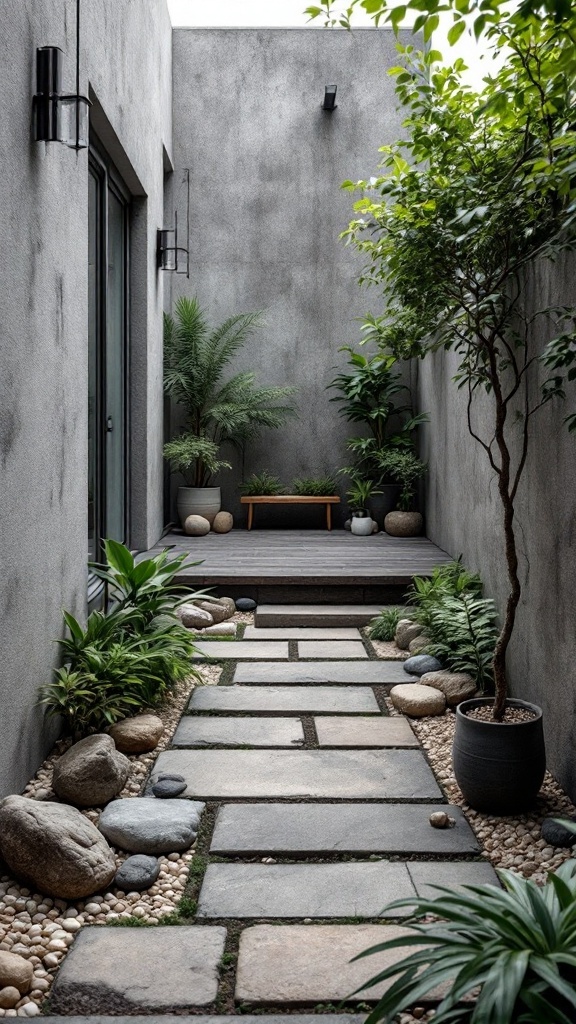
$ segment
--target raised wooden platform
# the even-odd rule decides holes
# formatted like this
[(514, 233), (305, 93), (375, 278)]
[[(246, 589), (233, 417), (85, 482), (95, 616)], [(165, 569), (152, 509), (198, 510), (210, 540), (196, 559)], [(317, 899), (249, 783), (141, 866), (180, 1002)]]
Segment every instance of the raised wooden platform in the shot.
[(281, 530), (233, 531), (225, 535), (211, 533), (205, 537), (193, 538), (176, 531), (166, 534), (150, 553), (169, 546), (174, 554), (184, 552), (201, 563), (181, 575), (180, 581), (192, 587), (214, 587), (221, 594), (252, 597), (260, 603), (276, 604), (289, 603), (391, 603), (401, 600), (414, 575), (429, 575), (435, 566), (450, 560), (450, 556), (426, 538), (394, 538), (382, 533), (369, 537), (356, 537), (346, 531)]

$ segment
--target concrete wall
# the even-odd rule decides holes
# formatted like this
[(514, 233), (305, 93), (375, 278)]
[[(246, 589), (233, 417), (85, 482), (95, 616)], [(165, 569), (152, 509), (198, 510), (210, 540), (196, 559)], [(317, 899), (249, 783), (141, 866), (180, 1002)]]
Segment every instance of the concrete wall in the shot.
[[(575, 595), (576, 591), (576, 439), (563, 424), (564, 417), (576, 409), (576, 399), (573, 387), (565, 403), (549, 403), (532, 420), (531, 448), (517, 502), (517, 532), (523, 593), (508, 661), (511, 695), (534, 702), (543, 707), (549, 768), (575, 800), (576, 796), (576, 671)], [(455, 556), (462, 553), (467, 566), (482, 573), (486, 594), (495, 598), (502, 611), (507, 595), (500, 506), (495, 481), (483, 450), (467, 433), (464, 392), (458, 392), (451, 380), (458, 364), (453, 356), (439, 353), (421, 363), (419, 392), (422, 407), (431, 411), (430, 423), (424, 430), (425, 456), (429, 461), (427, 508), (427, 536)], [(576, 260), (572, 257), (541, 269), (528, 280), (526, 290), (534, 309), (553, 304), (573, 305), (576, 301)], [(484, 438), (488, 438), (491, 404), (487, 398), (476, 407), (474, 423)], [(541, 351), (547, 338), (542, 327), (533, 339), (534, 351)], [(533, 398), (538, 392), (539, 380), (535, 378), (531, 391)]]
[[(287, 485), (295, 477), (333, 471), (349, 462), (344, 439), (360, 431), (342, 419), (325, 388), (344, 359), (338, 347), (359, 341), (359, 325), (353, 319), (371, 310), (375, 297), (358, 289), (359, 260), (337, 238), (352, 217), (352, 197), (339, 189), (343, 179), (362, 179), (377, 169), (379, 146), (398, 137), (400, 125), (392, 83), (385, 70), (396, 63), (395, 38), (388, 30), (364, 29), (353, 33), (298, 29), (179, 29), (174, 31), (174, 143), (175, 183), (184, 167), (191, 170), (190, 280), (171, 274), (172, 302), (181, 294), (198, 296), (214, 324), (239, 311), (265, 309), (267, 325), (235, 360), (234, 369), (255, 370), (264, 383), (297, 385), (298, 418), (277, 432), (268, 432), (248, 450), (244, 475), (264, 469), (279, 475)], [(224, 508), (239, 513), (238, 487), (243, 471), (233, 451), (234, 471), (221, 473)], [(317, 508), (302, 519), (292, 507), (286, 516), (261, 510), (260, 525), (320, 524)], [(320, 109), (325, 84), (337, 83), (337, 110), (331, 115)], [(181, 189), (176, 190), (179, 223), (184, 223), (185, 199)]]
[[(87, 220), (88, 157), (58, 144), (36, 144), (30, 139), (36, 46), (59, 45), (65, 52), (64, 87), (74, 88), (75, 1), (67, 0), (0, 0), (0, 57), (4, 84), (0, 115), (0, 263), (3, 275), (0, 302), (2, 372), (0, 379), (0, 703), (2, 726), (0, 749), (0, 795), (20, 790), (53, 741), (54, 729), (46, 726), (35, 704), (38, 684), (48, 680), (58, 654), (53, 639), (61, 635), (61, 607), (83, 616), (86, 600), (87, 514)], [(156, 229), (162, 222), (164, 151), (171, 150), (171, 31), (165, 0), (93, 0), (82, 5), (82, 91), (89, 90), (95, 102), (93, 123), (134, 195), (132, 258), (133, 307), (131, 321), (134, 503), (131, 542), (140, 547), (155, 541), (161, 532), (162, 284), (155, 268)]]

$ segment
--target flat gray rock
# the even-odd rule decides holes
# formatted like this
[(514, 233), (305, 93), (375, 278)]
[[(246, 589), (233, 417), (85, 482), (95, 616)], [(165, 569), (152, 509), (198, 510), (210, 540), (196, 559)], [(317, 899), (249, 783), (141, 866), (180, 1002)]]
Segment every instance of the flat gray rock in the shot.
[(302, 659), (368, 659), (368, 654), (361, 640), (350, 641), (338, 640), (317, 640), (298, 642), (298, 656)]
[(214, 641), (199, 641), (195, 643), (197, 653), (194, 657), (195, 661), (207, 657), (214, 660), (221, 660), (258, 659), (263, 658), (270, 659), (287, 660), (289, 655), (288, 642), (274, 641)]
[[(67, 1016), (65, 1024), (182, 1024), (182, 1017), (178, 1015), (158, 1015), (154, 1014), (142, 1015), (126, 1015), (105, 1016), (101, 1015), (79, 1016)], [(287, 1024), (285, 1014), (242, 1014), (242, 1024)], [(344, 1021), (342, 1014), (326, 1014), (322, 1013), (322, 1024), (364, 1024), (366, 1014), (346, 1014)], [(194, 1014), (194, 1024), (239, 1024), (238, 1015), (216, 1015)], [(291, 1014), (289, 1024), (318, 1024), (318, 1014)], [(41, 1024), (64, 1024), (62, 1017), (43, 1016)]]
[(253, 626), (247, 626), (244, 635), (244, 640), (285, 640), (308, 641), (361, 641), (361, 635), (358, 629), (353, 627), (323, 627), (319, 628), (294, 626), (285, 628), (279, 627), (267, 627), (261, 628)]
[(241, 717), (199, 717), (185, 716), (180, 722), (172, 741), (173, 747), (203, 747), (211, 745), (266, 747), (297, 747), (304, 745), (304, 734), (301, 722), (298, 718), (262, 717), (255, 718)]
[(94, 1021), (94, 1014), (146, 1012), (168, 1013), (187, 1010), (212, 1003), (217, 996), (219, 963), (224, 949), (226, 929), (222, 927), (201, 926), (157, 927), (150, 928), (84, 928), (76, 936), (74, 943), (59, 970), (57, 979), (51, 991), (51, 1010), (58, 1014), (85, 1013)]
[(264, 684), (314, 684), (331, 683), (355, 685), (392, 685), (408, 682), (411, 677), (403, 670), (403, 661), (374, 661), (367, 659), (363, 661), (335, 661), (268, 663), (264, 661), (254, 665), (240, 664), (236, 667), (233, 682), (237, 684), (259, 685)]
[(452, 890), (456, 890), (465, 885), (491, 884), (501, 886), (497, 875), (491, 864), (486, 861), (466, 862), (453, 861), (449, 862), (418, 862), (414, 861), (407, 865), (414, 886), (419, 896), (432, 899), (441, 895), (433, 886), (445, 886)]
[(311, 605), (259, 605), (255, 617), (255, 627), (281, 627), (285, 628), (298, 627), (329, 627), (359, 627), (365, 625), (381, 611), (381, 606), (375, 605)]
[[(279, 1005), (284, 1008), (322, 1002), (341, 1002), (372, 976), (406, 957), (406, 949), (396, 949), (354, 962), (353, 958), (368, 948), (386, 940), (414, 934), (409, 929), (391, 924), (317, 925), (256, 925), (245, 929), (241, 934), (236, 980), (236, 1001), (254, 1006)], [(376, 1001), (393, 982), (394, 978), (373, 988), (361, 990), (352, 998), (355, 1002)]]
[[(372, 751), (316, 750), (181, 750), (161, 751), (156, 764), (157, 771), (176, 771), (184, 775), (188, 783), (186, 795), (198, 799), (287, 798), (408, 800), (438, 800), (442, 795), (424, 755), (420, 751), (402, 750)], [(175, 801), (161, 802), (162, 806), (174, 807)]]
[(198, 905), (198, 916), (208, 918), (323, 918), (405, 916), (410, 911), (383, 913), (386, 904), (396, 899), (414, 897), (415, 891), (405, 865), (398, 862), (382, 861), (316, 864), (210, 864), (205, 874)]
[(370, 713), (379, 714), (380, 710), (373, 692), (369, 687), (345, 687), (315, 686), (309, 689), (289, 686), (207, 686), (195, 688), (188, 707), (192, 711), (216, 711), (223, 712), (339, 714)]
[(398, 716), (390, 717), (383, 715), (379, 717), (326, 717), (315, 719), (315, 725), (319, 746), (338, 748), (400, 747), (419, 748), (420, 743), (406, 719)]
[[(377, 853), (405, 855), (416, 854), (436, 856), (478, 854), (480, 849), (476, 837), (460, 809), (456, 806), (400, 803), (384, 804), (349, 803), (341, 804), (282, 803), (250, 804), (226, 804), (219, 809), (210, 849), (211, 853), (219, 855), (273, 855), (279, 853), (309, 855), (338, 853), (365, 854)], [(443, 810), (455, 819), (455, 827), (448, 829), (434, 829), (429, 823), (429, 814), (435, 810)], [(433, 869), (437, 866), (427, 862), (426, 867)], [(473, 866), (483, 868), (483, 864)]]
[(141, 798), (128, 798), (111, 802), (100, 815), (98, 827), (109, 842), (123, 850), (135, 853), (156, 854), (175, 852), (188, 849), (196, 836), (201, 814), (204, 808), (204, 803), (192, 803), (186, 799), (175, 799), (165, 800), (145, 797)]
[(141, 854), (137, 854), (128, 857), (119, 868), (114, 880), (114, 886), (126, 893), (148, 889), (157, 879), (160, 869), (160, 863), (157, 858)]

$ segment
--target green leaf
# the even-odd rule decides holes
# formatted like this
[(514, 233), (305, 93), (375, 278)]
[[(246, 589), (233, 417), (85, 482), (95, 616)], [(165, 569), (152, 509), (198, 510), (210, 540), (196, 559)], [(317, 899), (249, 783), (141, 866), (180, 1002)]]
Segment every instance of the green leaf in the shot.
[(455, 45), (465, 31), (466, 27), (466, 24), (464, 20), (457, 20), (448, 31), (447, 36), (448, 41), (451, 46)]

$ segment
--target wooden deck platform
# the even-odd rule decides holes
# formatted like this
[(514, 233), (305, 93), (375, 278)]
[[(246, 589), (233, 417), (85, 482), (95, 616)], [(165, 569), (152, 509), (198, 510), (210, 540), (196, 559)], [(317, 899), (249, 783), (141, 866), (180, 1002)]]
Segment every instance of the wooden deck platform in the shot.
[(192, 587), (213, 587), (221, 594), (252, 597), (261, 603), (353, 603), (392, 602), (401, 598), (414, 575), (429, 575), (435, 566), (450, 560), (450, 556), (426, 538), (394, 538), (382, 533), (369, 537), (357, 537), (344, 530), (330, 532), (323, 530), (234, 530), (224, 535), (211, 533), (205, 537), (191, 538), (178, 531), (170, 532), (161, 539), (150, 554), (169, 546), (173, 554), (184, 552), (199, 564), (181, 575), (180, 581)]

